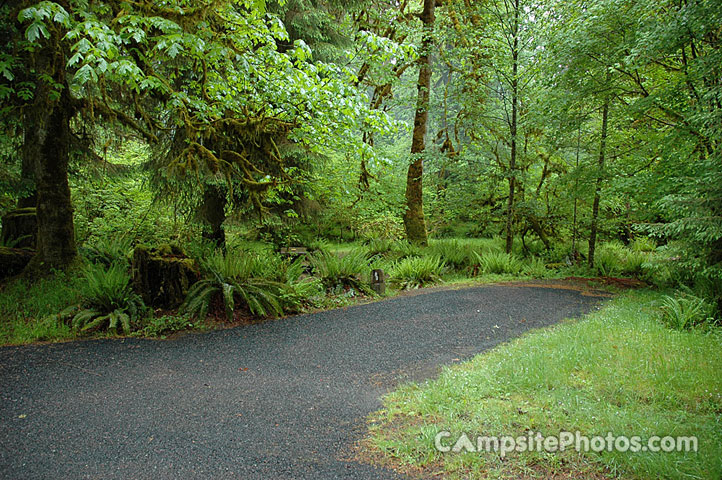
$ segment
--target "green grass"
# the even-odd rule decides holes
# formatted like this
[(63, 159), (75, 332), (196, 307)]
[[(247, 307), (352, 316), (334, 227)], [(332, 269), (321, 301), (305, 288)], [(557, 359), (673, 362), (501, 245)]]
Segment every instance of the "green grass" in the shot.
[[(407, 470), (443, 473), (450, 478), (545, 478), (571, 473), (570, 478), (686, 478), (715, 479), (722, 478), (722, 374), (722, 356), (718, 355), (722, 334), (669, 330), (660, 321), (661, 294), (646, 291), (626, 294), (582, 320), (537, 331), (476, 357), (472, 361), (446, 369), (437, 380), (403, 386), (385, 397), (383, 409), (372, 416), (370, 444), (390, 462)], [(698, 436), (699, 453), (631, 453), (611, 452), (578, 454), (571, 450), (560, 453), (513, 453), (503, 461), (494, 453), (438, 453), (434, 448), (434, 435), (442, 430), (473, 435), (525, 435), (528, 430), (550, 435), (579, 430), (584, 435), (639, 435), (647, 439), (650, 435)]]
[(42, 279), (33, 284), (21, 279), (11, 280), (0, 288), (0, 344), (23, 344), (37, 341), (56, 340), (63, 340), (75, 338), (76, 334), (68, 324), (59, 320), (47, 320), (48, 316), (58, 313), (70, 305), (80, 303), (82, 299), (82, 289), (84, 282), (79, 272), (62, 274)]

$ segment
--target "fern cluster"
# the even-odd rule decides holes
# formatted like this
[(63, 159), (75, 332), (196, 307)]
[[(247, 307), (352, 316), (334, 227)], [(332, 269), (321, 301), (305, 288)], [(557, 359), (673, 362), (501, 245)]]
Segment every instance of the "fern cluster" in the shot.
[(253, 315), (265, 316), (270, 314), (279, 315), (283, 312), (281, 299), (287, 288), (283, 283), (258, 277), (259, 267), (258, 259), (253, 255), (239, 255), (215, 253), (202, 262), (202, 268), (206, 276), (190, 288), (185, 301), (179, 312), (197, 316), (202, 319), (206, 317), (214, 298), (221, 298), (227, 318), (232, 319), (235, 309), (240, 305), (246, 305)]
[(410, 257), (397, 261), (393, 266), (391, 270), (391, 281), (396, 284), (402, 289), (412, 289), (419, 288), (431, 283), (439, 281), (447, 265), (437, 256), (425, 256), (423, 257)]
[(326, 251), (319, 251), (315, 253), (310, 257), (310, 261), (315, 273), (320, 279), (323, 284), (328, 290), (332, 290), (342, 288), (351, 288), (363, 291), (367, 291), (368, 289), (363, 280), (370, 267), (366, 251), (361, 249), (355, 249), (344, 255), (339, 255)]
[(108, 267), (102, 264), (91, 264), (86, 266), (83, 273), (84, 285), (81, 294), (83, 300), (81, 306), (73, 306), (55, 315), (51, 315), (48, 319), (69, 320), (74, 330), (81, 332), (88, 332), (105, 329), (111, 333), (118, 333), (119, 329), (126, 334), (131, 333), (132, 325), (140, 316), (145, 308), (141, 298), (134, 292), (131, 286), (131, 279), (126, 266), (117, 263), (113, 263)]

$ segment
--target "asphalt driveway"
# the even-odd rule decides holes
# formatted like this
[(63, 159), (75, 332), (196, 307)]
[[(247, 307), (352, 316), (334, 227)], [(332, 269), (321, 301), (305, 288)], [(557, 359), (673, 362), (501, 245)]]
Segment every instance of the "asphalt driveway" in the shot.
[(436, 291), (343, 309), (163, 341), (133, 339), (88, 341), (59, 344), (0, 348), (0, 478), (9, 479), (229, 479), (385, 479), (400, 478), (392, 472), (348, 460), (352, 446), (365, 432), (365, 416), (380, 407), (380, 396), (399, 382), (433, 376), (441, 365), (463, 360), (532, 329), (581, 315), (595, 307), (601, 299), (571, 290), (514, 286), (492, 286)]

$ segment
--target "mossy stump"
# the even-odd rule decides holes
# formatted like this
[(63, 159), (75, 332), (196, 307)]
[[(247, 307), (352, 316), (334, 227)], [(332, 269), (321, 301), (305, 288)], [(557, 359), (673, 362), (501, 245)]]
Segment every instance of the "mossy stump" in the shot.
[(193, 259), (188, 258), (179, 246), (163, 245), (157, 248), (139, 246), (134, 250), (132, 262), (133, 288), (142, 298), (145, 304), (155, 308), (170, 309), (176, 308), (182, 304), (190, 286), (200, 279), (200, 273), (198, 267)]
[(36, 209), (33, 207), (14, 209), (2, 217), (2, 232), (1, 236), (3, 244), (12, 246), (18, 248), (26, 248), (33, 249), (36, 247), (37, 229), (37, 222)]
[(32, 249), (24, 249), (16, 248), (0, 247), (0, 279), (4, 279), (21, 273), (33, 257), (35, 253)]

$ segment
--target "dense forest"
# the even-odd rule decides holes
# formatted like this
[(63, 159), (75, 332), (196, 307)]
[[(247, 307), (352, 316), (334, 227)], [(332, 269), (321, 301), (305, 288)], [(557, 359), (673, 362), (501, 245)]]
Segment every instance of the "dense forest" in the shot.
[(42, 1), (22, 0), (0, 4), (3, 43), (0, 47), (0, 211), (2, 215), (3, 337), (12, 342), (69, 337), (83, 331), (156, 332), (197, 326), (208, 315), (238, 319), (340, 305), (356, 297), (373, 295), (371, 270), (384, 270), (392, 289), (414, 288), (443, 280), (578, 277), (627, 278), (677, 292), (668, 298), (688, 322), (714, 321), (722, 306), (722, 3), (716, 0), (492, 0), (342, 1), (330, 0), (80, 0)]

